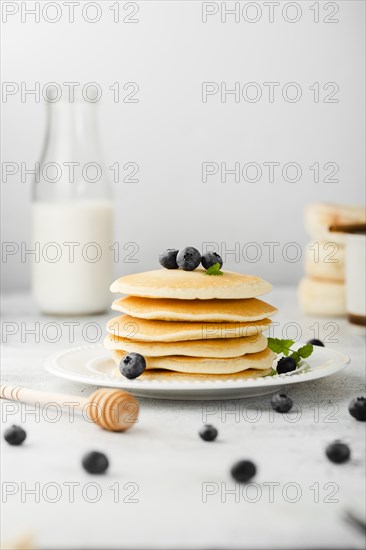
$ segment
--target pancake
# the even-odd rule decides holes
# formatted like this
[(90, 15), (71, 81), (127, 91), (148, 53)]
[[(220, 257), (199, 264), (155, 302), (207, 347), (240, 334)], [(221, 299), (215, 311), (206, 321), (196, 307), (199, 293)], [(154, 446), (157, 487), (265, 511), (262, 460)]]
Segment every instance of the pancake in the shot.
[(157, 357), (175, 355), (179, 355), (196, 357), (225, 358), (238, 357), (246, 354), (259, 352), (264, 350), (267, 346), (267, 338), (262, 335), (256, 335), (246, 338), (240, 338), (201, 340), (196, 340), (176, 342), (144, 342), (131, 340), (124, 338), (120, 338), (109, 333), (104, 341), (104, 345), (107, 349), (114, 350), (122, 350), (139, 353), (144, 356)]
[(158, 299), (130, 296), (116, 299), (112, 305), (112, 309), (138, 318), (171, 321), (199, 321), (214, 322), (229, 321), (233, 322), (240, 321), (244, 322), (251, 321), (262, 320), (275, 314), (277, 309), (263, 301), (255, 298), (236, 300), (221, 299), (205, 300), (190, 300)]
[(346, 301), (345, 284), (340, 281), (312, 278), (314, 277), (304, 277), (300, 282), (298, 289), (298, 296), (301, 309), (306, 315), (323, 316), (325, 317), (342, 316), (346, 314)]
[[(191, 374), (213, 374), (220, 375), (237, 373), (249, 369), (254, 369), (259, 370), (271, 368), (273, 362), (277, 355), (268, 348), (266, 349), (260, 352), (233, 358), (212, 358), (192, 357), (178, 356), (178, 355), (163, 357), (153, 357), (145, 356), (147, 370), (154, 369), (159, 369)], [(114, 360), (118, 366), (122, 358), (126, 355), (126, 351), (122, 350), (116, 350), (111, 352)]]
[(330, 232), (329, 227), (333, 225), (342, 225), (366, 223), (366, 211), (364, 206), (350, 206), (335, 204), (321, 203), (309, 204), (305, 209), (305, 228), (314, 241), (322, 240), (332, 242), (336, 242), (341, 244), (345, 242), (345, 234), (337, 232)]
[(251, 275), (245, 275), (224, 270), (223, 276), (208, 276), (203, 268), (192, 271), (161, 269), (157, 270), (129, 275), (120, 278), (113, 282), (110, 288), (111, 292), (150, 298), (170, 298), (184, 300), (200, 299), (204, 300), (219, 299), (241, 299), (252, 298), (269, 292), (273, 288), (270, 284), (259, 277)]
[(320, 241), (316, 242), (312, 241), (306, 246), (305, 253), (305, 271), (307, 276), (322, 279), (327, 279), (337, 281), (344, 281), (345, 277), (345, 247), (336, 243)]
[[(258, 370), (250, 369), (231, 374), (197, 374), (183, 373), (159, 369), (146, 370), (137, 380), (145, 380), (163, 382), (215, 382), (232, 381), (230, 380), (236, 381), (264, 377), (271, 373), (272, 368)], [(116, 367), (111, 375), (120, 379), (122, 375), (121, 374), (118, 367)]]
[(127, 315), (123, 315), (109, 320), (107, 324), (107, 331), (114, 335), (133, 340), (153, 342), (175, 342), (189, 340), (200, 340), (224, 338), (239, 338), (258, 335), (264, 330), (268, 329), (271, 324), (270, 319), (265, 319), (260, 321), (228, 323), (216, 323), (173, 321), (150, 320), (140, 319)]

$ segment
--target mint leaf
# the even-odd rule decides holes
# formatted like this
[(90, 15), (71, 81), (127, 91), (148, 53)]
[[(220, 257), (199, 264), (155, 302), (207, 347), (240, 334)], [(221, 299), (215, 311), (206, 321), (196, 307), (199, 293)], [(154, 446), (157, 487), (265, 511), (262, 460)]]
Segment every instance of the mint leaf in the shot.
[(205, 275), (209, 275), (220, 276), (224, 274), (222, 273), (224, 272), (220, 271), (220, 265), (219, 263), (215, 263), (209, 268), (205, 271)]
[(313, 351), (313, 345), (309, 344), (304, 345), (296, 351), (291, 348), (294, 343), (293, 340), (286, 339), (272, 338), (268, 338), (268, 347), (274, 352), (278, 354), (282, 353), (284, 356), (289, 356), (295, 360), (298, 368), (302, 358), (303, 359), (309, 357)]
[(298, 365), (301, 359), (301, 356), (297, 353), (299, 352), (292, 352), (290, 356), (292, 358), (295, 360), (297, 365)]
[(291, 350), (291, 346), (295, 343), (294, 342), (293, 340), (282, 340), (283, 346), (283, 352), (285, 356), (287, 356)]
[(277, 338), (273, 338), (269, 337), (268, 340), (268, 346), (273, 352), (278, 353), (282, 353), (283, 345), (282, 347), (282, 342), (281, 340)]
[(291, 351), (290, 347), (294, 344), (294, 340), (287, 340), (283, 339), (283, 340), (276, 338), (268, 338), (268, 347), (273, 351), (276, 353), (282, 353), (286, 356), (288, 356), (289, 352)]
[(306, 358), (310, 356), (312, 354), (313, 350), (313, 345), (309, 344), (306, 345), (298, 349), (297, 352), (300, 356), (302, 358)]

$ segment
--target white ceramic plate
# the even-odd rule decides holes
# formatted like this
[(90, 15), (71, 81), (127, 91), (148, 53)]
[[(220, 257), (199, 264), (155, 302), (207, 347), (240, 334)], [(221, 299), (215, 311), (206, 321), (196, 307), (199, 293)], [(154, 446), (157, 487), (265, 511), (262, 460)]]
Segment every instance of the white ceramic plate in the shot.
[[(325, 377), (337, 372), (346, 366), (350, 361), (349, 357), (340, 352), (331, 349), (320, 347), (314, 347), (313, 353), (307, 360), (305, 365), (298, 370), (288, 374), (276, 375), (253, 379), (239, 379), (222, 381), (218, 380), (212, 381), (178, 381), (167, 377), (160, 380), (145, 380), (141, 379), (129, 380), (120, 375), (116, 365), (102, 345), (86, 346), (57, 353), (48, 358), (46, 362), (46, 369), (54, 375), (77, 382), (99, 386), (114, 387), (124, 389), (137, 396), (164, 399), (199, 400), (241, 398), (264, 395), (275, 392), (287, 384), (301, 383)], [(298, 343), (296, 348), (304, 344)]]

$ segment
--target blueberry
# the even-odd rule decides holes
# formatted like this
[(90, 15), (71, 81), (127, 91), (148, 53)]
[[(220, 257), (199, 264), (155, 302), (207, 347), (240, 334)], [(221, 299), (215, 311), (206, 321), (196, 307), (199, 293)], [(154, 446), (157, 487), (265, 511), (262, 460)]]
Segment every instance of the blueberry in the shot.
[(109, 466), (109, 462), (105, 454), (95, 451), (93, 451), (88, 453), (84, 456), (82, 460), (82, 464), (84, 468), (88, 473), (95, 474), (101, 474), (105, 472)]
[(253, 478), (256, 473), (256, 467), (253, 462), (247, 460), (243, 460), (236, 463), (231, 469), (231, 474), (235, 481), (240, 483), (244, 483), (248, 482), (252, 478)]
[(209, 252), (205, 254), (204, 254), (201, 259), (202, 266), (207, 270), (208, 269), (215, 264), (218, 263), (220, 264), (220, 269), (222, 268), (223, 262), (221, 256), (215, 252)]
[(218, 434), (218, 433), (217, 429), (213, 426), (209, 424), (205, 424), (199, 432), (200, 437), (205, 441), (211, 441), (215, 440)]
[(296, 370), (297, 366), (297, 364), (294, 358), (290, 357), (283, 357), (278, 361), (277, 366), (277, 374), (281, 374), (289, 372)]
[(289, 411), (292, 407), (293, 406), (293, 402), (290, 397), (284, 394), (277, 394), (271, 397), (271, 405), (274, 410), (281, 413), (285, 413)]
[(17, 446), (22, 444), (26, 438), (26, 433), (24, 429), (19, 426), (13, 425), (11, 427), (7, 428), (4, 434), (4, 438), (10, 445)]
[(174, 249), (167, 249), (159, 255), (159, 262), (164, 268), (169, 269), (178, 269), (178, 265), (176, 260), (178, 252), (178, 250)]
[(360, 421), (366, 421), (366, 398), (364, 397), (358, 397), (353, 399), (352, 399), (349, 405), (348, 409), (351, 416)]
[(122, 375), (129, 379), (134, 379), (140, 376), (144, 371), (146, 367), (146, 362), (144, 357), (140, 353), (131, 352), (123, 357), (119, 365), (119, 369)]
[(333, 462), (338, 464), (343, 463), (349, 460), (351, 454), (350, 449), (347, 445), (339, 441), (336, 441), (326, 447), (326, 454), (329, 459)]
[(184, 270), (188, 271), (192, 271), (197, 268), (201, 261), (201, 256), (199, 252), (196, 248), (192, 247), (186, 247), (178, 252), (177, 258), (177, 262), (178, 266)]
[(316, 346), (325, 347), (323, 342), (321, 340), (317, 339), (312, 339), (308, 341), (307, 344), (310, 344)]

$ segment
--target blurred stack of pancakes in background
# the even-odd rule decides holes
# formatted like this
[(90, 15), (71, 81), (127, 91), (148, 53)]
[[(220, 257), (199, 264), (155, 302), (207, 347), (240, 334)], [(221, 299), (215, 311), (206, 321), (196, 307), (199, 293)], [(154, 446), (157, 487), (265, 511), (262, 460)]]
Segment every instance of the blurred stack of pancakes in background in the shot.
[(305, 276), (301, 281), (299, 287), (299, 300), (300, 306), (304, 313), (311, 315), (328, 316), (342, 316), (346, 314), (345, 275), (345, 236), (344, 232), (333, 230), (340, 226), (365, 223), (365, 209), (361, 207), (347, 206), (320, 203), (307, 206), (305, 210), (305, 223), (306, 229), (312, 240), (307, 244), (305, 252)]
[(110, 320), (107, 325), (108, 334), (105, 340), (105, 346), (111, 353), (118, 366), (125, 355), (134, 352), (144, 356), (147, 367), (141, 378), (160, 379), (173, 376), (177, 379), (221, 379), (242, 378), (264, 376), (270, 372), (275, 355), (267, 346), (267, 338), (262, 334), (271, 324), (270, 317), (278, 310), (256, 297), (271, 291), (271, 285), (259, 277), (226, 271), (220, 276), (209, 276), (203, 268), (192, 271), (161, 269), (117, 278), (110, 291), (127, 295), (114, 300), (112, 309), (123, 314)]

